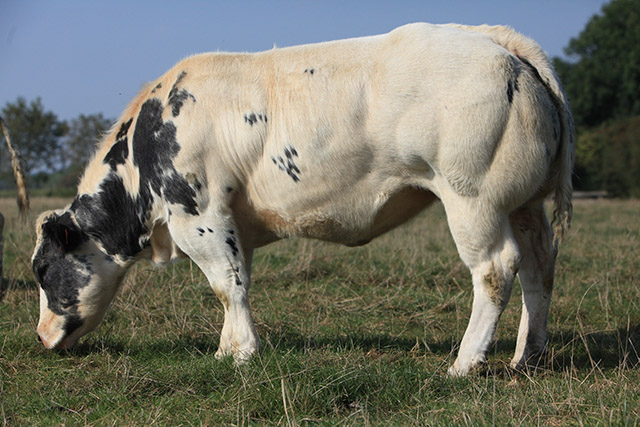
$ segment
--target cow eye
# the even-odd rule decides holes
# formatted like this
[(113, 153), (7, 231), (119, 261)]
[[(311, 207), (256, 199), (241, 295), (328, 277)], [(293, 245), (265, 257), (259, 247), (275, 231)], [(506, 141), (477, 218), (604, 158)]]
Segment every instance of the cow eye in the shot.
[(39, 266), (35, 269), (36, 278), (38, 282), (43, 283), (43, 279), (49, 267), (49, 265), (44, 263)]

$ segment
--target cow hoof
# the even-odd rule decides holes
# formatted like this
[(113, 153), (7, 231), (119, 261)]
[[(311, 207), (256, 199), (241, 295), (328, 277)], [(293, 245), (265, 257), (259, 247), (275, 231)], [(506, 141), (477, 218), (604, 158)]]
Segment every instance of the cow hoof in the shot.
[(542, 350), (536, 351), (531, 354), (523, 356), (517, 359), (515, 358), (509, 363), (512, 369), (520, 371), (531, 372), (538, 370), (544, 367), (546, 363), (546, 354), (547, 356), (546, 345)]
[(453, 365), (449, 367), (448, 371), (448, 375), (452, 377), (462, 377), (467, 375), (473, 370), (477, 368), (486, 364), (486, 360), (484, 356), (477, 357), (473, 357), (469, 362), (460, 362), (459, 358), (455, 361)]
[(214, 356), (216, 359), (220, 360), (224, 358), (232, 356), (232, 352), (229, 350), (224, 350), (221, 348), (219, 348), (216, 352)]
[(221, 348), (218, 349), (215, 354), (215, 358), (219, 360), (228, 357), (233, 357), (235, 365), (242, 365), (246, 363), (250, 360), (252, 356), (257, 350), (257, 346), (251, 346), (244, 349), (230, 348), (225, 349)]
[(252, 351), (239, 351), (237, 352), (233, 355), (234, 359), (234, 363), (239, 366), (242, 365), (246, 364), (251, 358), (255, 350), (250, 350)]
[(460, 367), (455, 366), (455, 364), (451, 366), (450, 366), (447, 372), (448, 375), (452, 377), (462, 377), (467, 375), (469, 371), (468, 369), (464, 369)]

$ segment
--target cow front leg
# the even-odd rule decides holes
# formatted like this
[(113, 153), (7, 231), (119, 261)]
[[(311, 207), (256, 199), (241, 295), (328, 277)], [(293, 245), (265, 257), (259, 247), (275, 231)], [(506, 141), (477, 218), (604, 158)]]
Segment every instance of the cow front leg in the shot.
[(220, 338), (220, 344), (215, 357), (233, 356), (236, 363), (244, 362), (259, 349), (259, 339), (252, 318), (248, 295), (252, 254), (252, 249), (243, 248), (238, 231), (232, 218), (224, 215), (207, 213), (189, 217), (173, 215), (169, 222), (169, 230), (173, 239), (183, 252), (189, 256), (205, 274), (211, 286), (224, 308), (224, 321)]
[(249, 273), (251, 266), (252, 250), (243, 250), (243, 268), (234, 267), (232, 273), (234, 277), (230, 280), (212, 283), (212, 287), (224, 307), (224, 321), (221, 333), (219, 347), (216, 353), (216, 359), (231, 355), (238, 364), (244, 362), (259, 349), (260, 342), (252, 318), (248, 296), (250, 277)]

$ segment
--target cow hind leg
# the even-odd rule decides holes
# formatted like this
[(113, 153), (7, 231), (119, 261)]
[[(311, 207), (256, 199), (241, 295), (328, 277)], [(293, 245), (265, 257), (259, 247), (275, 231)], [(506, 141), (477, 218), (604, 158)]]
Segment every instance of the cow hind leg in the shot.
[(483, 206), (479, 199), (471, 200), (457, 197), (453, 200), (443, 199), (451, 232), (463, 261), (471, 271), (474, 293), (472, 311), (467, 328), (461, 342), (457, 358), (449, 370), (449, 374), (455, 376), (466, 375), (472, 369), (485, 361), (486, 353), (493, 340), (498, 321), (509, 299), (513, 282), (520, 265), (520, 252), (512, 231), (508, 215), (489, 206)]
[(556, 254), (552, 239), (552, 232), (541, 202), (532, 207), (521, 208), (509, 215), (517, 242), (522, 251), (523, 257), (518, 276), (521, 284), (523, 305), (515, 352), (511, 365), (515, 368), (535, 367), (546, 348), (547, 334), (546, 329), (554, 278), (554, 270)]

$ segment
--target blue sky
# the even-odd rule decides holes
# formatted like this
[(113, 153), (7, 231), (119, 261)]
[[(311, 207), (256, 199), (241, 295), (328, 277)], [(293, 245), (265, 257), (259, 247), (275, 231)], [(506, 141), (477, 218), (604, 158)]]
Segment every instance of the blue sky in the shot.
[(0, 0), (0, 107), (20, 96), (30, 100), (40, 96), (46, 109), (53, 111), (62, 119), (100, 112), (115, 119), (143, 84), (156, 78), (183, 57), (204, 51), (261, 51), (277, 47), (382, 33), (409, 22), (484, 24), (506, 24), (538, 41), (550, 56), (561, 56), (570, 39), (578, 35), (592, 15), (599, 13), (606, 0), (507, 0), (485, 1), (478, 0), (368, 1), (331, 0), (323, 1), (202, 1), (181, 0), (165, 1), (111, 0), (107, 1), (29, 0)]

